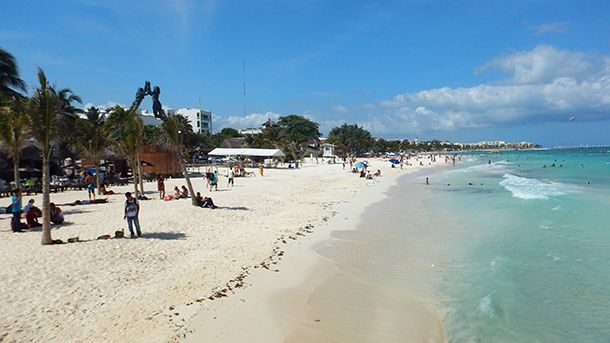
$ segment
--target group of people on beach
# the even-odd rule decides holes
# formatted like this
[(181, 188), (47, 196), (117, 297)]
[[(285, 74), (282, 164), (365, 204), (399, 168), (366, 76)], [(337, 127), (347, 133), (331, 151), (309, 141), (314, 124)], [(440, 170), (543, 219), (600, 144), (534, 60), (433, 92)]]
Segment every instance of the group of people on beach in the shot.
[[(165, 195), (165, 184), (163, 175), (157, 175), (157, 186), (159, 194), (160, 199), (167, 201), (181, 199), (185, 199), (190, 198), (189, 192), (188, 188), (184, 184), (179, 188), (175, 186), (173, 195)], [(195, 198), (198, 206), (206, 208), (218, 208), (215, 206), (211, 197), (202, 197), (200, 192), (197, 192)], [(210, 186), (210, 192), (215, 187), (217, 191), (218, 178), (217, 180), (217, 172), (210, 172), (205, 174), (208, 181), (206, 187)], [(230, 178), (229, 184), (233, 186), (234, 181)]]
[[(33, 229), (42, 225), (37, 219), (42, 216), (42, 211), (34, 205), (34, 199), (30, 199), (25, 206), (22, 206), (22, 193), (20, 189), (15, 189), (12, 193), (11, 204), (5, 209), (6, 213), (12, 213), (11, 224), (10, 222), (12, 232), (23, 232), (24, 230)], [(61, 209), (53, 203), (50, 203), (50, 221), (54, 224), (58, 225), (64, 223), (64, 215)], [(23, 224), (21, 220), (23, 216), (25, 220)]]

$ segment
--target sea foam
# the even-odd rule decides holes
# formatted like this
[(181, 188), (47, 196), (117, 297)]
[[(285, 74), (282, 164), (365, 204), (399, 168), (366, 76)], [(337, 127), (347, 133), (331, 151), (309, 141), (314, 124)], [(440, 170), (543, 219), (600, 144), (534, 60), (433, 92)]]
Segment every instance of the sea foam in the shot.
[(522, 177), (511, 174), (504, 174), (503, 177), (505, 179), (498, 183), (512, 193), (513, 197), (528, 200), (536, 199), (545, 200), (552, 196), (559, 196), (571, 193), (578, 192), (578, 187), (560, 182), (540, 180), (539, 179)]
[(491, 292), (491, 293), (481, 299), (479, 303), (478, 310), (486, 314), (489, 318), (493, 318), (494, 317), (494, 313), (492, 301), (492, 296), (494, 292)]

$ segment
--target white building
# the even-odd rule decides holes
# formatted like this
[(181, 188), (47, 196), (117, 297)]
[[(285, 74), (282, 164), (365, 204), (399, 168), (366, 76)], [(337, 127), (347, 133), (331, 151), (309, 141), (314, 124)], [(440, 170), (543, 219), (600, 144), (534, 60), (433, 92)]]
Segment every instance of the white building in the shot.
[(190, 122), (194, 132), (199, 133), (212, 133), (212, 115), (211, 111), (207, 111), (199, 109), (189, 108), (182, 108), (180, 109), (172, 110), (168, 111), (185, 116)]
[(335, 147), (337, 146), (329, 143), (323, 143), (325, 144), (321, 144), (321, 146), (323, 154), (322, 156), (325, 157), (335, 157)]
[(255, 135), (262, 134), (262, 129), (258, 128), (248, 128), (244, 129), (240, 129), (238, 132), (242, 135)]

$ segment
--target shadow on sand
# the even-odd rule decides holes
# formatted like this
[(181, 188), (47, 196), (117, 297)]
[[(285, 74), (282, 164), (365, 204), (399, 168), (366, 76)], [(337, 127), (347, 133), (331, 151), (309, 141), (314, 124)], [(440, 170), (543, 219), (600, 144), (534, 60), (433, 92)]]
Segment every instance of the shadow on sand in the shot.
[(217, 209), (235, 210), (239, 210), (244, 211), (250, 210), (246, 207), (234, 207), (222, 206), (218, 206)]
[(186, 238), (186, 234), (179, 232), (154, 232), (152, 233), (143, 233), (141, 238), (148, 239), (173, 240), (181, 240)]

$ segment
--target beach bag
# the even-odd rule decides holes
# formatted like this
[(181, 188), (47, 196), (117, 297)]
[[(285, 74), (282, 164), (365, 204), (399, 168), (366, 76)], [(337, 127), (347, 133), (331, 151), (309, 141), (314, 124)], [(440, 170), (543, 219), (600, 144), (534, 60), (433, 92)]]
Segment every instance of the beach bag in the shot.
[(119, 230), (115, 231), (115, 238), (124, 238), (124, 229)]

